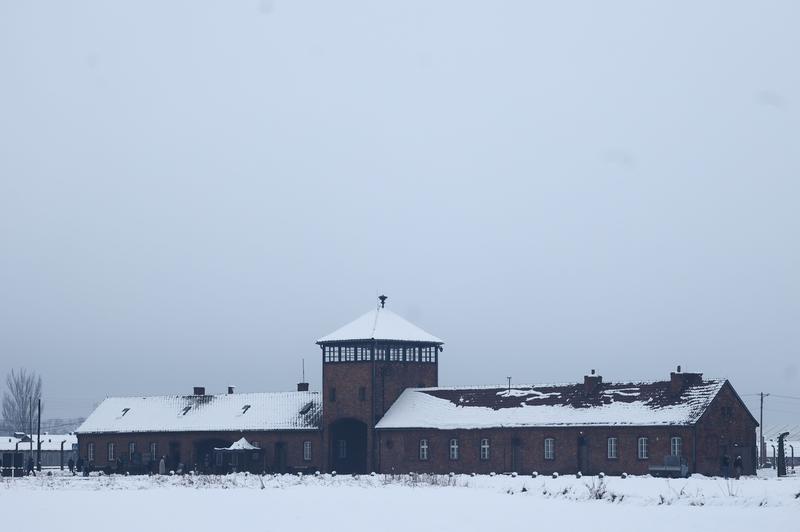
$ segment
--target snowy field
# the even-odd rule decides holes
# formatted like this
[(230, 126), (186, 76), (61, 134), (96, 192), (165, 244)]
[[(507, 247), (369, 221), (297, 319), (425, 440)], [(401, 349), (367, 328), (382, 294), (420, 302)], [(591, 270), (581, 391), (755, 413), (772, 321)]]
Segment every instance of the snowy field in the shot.
[(362, 531), (447, 531), (548, 530), (556, 527), (560, 530), (666, 531), (685, 530), (800, 530), (800, 477), (780, 479), (769, 476), (732, 480), (696, 476), (688, 479), (659, 479), (648, 477), (598, 477), (551, 476), (382, 476), (263, 476), (251, 475), (164, 477), (93, 476), (88, 478), (65, 476), (58, 472), (53, 475), (1, 481), (0, 486), (0, 511), (4, 530), (43, 529), (58, 524), (60, 530), (156, 531), (161, 530), (235, 530), (276, 531), (304, 529)]

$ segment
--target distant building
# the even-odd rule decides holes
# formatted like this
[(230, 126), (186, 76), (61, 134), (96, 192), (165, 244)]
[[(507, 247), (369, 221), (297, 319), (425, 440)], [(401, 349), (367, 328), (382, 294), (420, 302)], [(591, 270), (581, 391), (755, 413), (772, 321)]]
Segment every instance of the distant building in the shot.
[[(42, 433), (41, 438), (41, 465), (45, 468), (61, 467), (62, 462), (66, 469), (70, 457), (77, 461), (78, 455), (78, 437), (74, 434), (52, 434)], [(21, 438), (10, 436), (0, 436), (0, 455), (11, 453), (16, 450), (23, 453), (23, 463), (26, 465), (30, 456), (36, 464), (38, 453), (37, 434)]]
[(285, 471), (390, 472), (549, 472), (594, 474), (698, 473), (715, 475), (729, 471), (738, 456), (745, 474), (755, 473), (757, 423), (728, 381), (703, 378), (702, 374), (677, 371), (661, 382), (609, 383), (593, 372), (578, 383), (567, 384), (464, 387), (438, 387), (438, 363), (444, 342), (385, 308), (383, 296), (379, 307), (319, 340), (323, 373), (322, 393), (310, 392), (306, 383), (300, 383), (296, 392), (233, 394), (207, 395), (201, 386), (188, 396), (106, 398), (78, 430), (81, 456), (98, 468), (154, 471), (163, 456), (170, 469)]

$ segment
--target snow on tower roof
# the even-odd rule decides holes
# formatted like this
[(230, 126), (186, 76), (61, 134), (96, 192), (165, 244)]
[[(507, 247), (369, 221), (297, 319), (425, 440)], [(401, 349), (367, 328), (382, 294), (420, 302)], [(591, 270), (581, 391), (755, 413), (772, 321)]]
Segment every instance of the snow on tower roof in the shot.
[(586, 395), (583, 384), (568, 384), (517, 386), (510, 389), (502, 387), (422, 388), (405, 390), (375, 427), (379, 429), (428, 428), (433, 429), (472, 429), (505, 427), (594, 426), (628, 425), (633, 426), (688, 425), (695, 423), (705, 411), (727, 381), (712, 379), (705, 379), (688, 386), (678, 395), (670, 394), (670, 381), (631, 383), (602, 383), (596, 392)]
[(75, 432), (81, 433), (177, 432), (192, 431), (274, 431), (319, 429), (322, 407), (319, 392), (276, 392), (272, 393), (247, 393), (239, 394), (133, 397), (114, 397), (105, 399)]
[(357, 340), (387, 340), (425, 342), (443, 344), (442, 340), (430, 334), (391, 311), (384, 308), (379, 307), (370, 311), (330, 334), (319, 339), (317, 343)]

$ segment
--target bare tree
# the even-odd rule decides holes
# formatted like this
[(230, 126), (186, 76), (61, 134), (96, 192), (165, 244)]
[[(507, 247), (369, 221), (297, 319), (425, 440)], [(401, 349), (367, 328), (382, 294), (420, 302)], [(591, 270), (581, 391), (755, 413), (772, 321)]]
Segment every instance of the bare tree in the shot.
[(30, 432), (30, 421), (35, 419), (38, 413), (38, 402), (41, 397), (42, 379), (36, 372), (21, 368), (17, 370), (12, 369), (6, 378), (6, 389), (2, 401), (2, 413), (6, 424), (12, 431)]

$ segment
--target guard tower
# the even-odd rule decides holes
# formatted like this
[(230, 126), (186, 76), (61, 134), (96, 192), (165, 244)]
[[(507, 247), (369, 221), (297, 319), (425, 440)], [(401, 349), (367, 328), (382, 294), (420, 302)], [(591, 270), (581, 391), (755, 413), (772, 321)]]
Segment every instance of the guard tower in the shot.
[(442, 349), (443, 341), (385, 308), (387, 296), (380, 296), (377, 307), (341, 328), (317, 341), (323, 352), (323, 444), (327, 450), (327, 470), (342, 473), (364, 473), (378, 469), (374, 427), (404, 389), (411, 387), (433, 387), (438, 385), (438, 356)]

